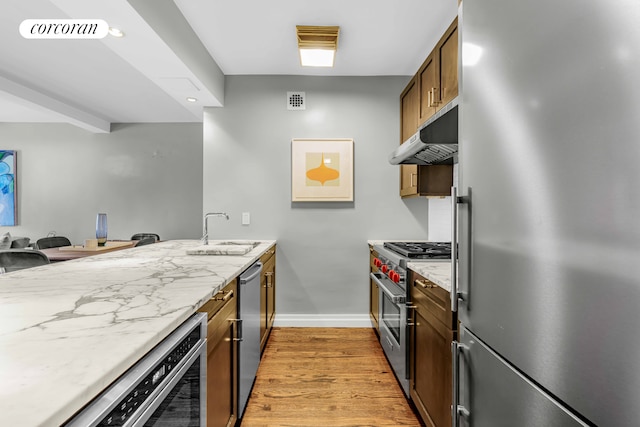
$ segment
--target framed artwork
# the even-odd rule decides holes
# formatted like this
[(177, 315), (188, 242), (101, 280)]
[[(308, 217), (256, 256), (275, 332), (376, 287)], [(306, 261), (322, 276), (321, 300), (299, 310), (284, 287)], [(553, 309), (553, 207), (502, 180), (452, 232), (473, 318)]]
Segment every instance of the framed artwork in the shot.
[(353, 181), (353, 139), (292, 139), (292, 202), (342, 202), (354, 200)]
[(17, 203), (16, 182), (16, 150), (0, 150), (0, 226), (15, 226), (17, 217), (16, 212)]

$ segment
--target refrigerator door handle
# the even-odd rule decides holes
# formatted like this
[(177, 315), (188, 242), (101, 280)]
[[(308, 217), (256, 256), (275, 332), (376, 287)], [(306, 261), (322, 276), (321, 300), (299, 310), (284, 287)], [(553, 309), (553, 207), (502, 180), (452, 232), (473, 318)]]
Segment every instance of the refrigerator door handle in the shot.
[(470, 414), (469, 410), (463, 406), (459, 404), (460, 388), (460, 369), (459, 358), (467, 348), (467, 347), (461, 344), (456, 341), (452, 341), (451, 345), (452, 357), (452, 403), (451, 407), (452, 427), (459, 427), (459, 416), (462, 416), (468, 420)]
[(458, 311), (458, 301), (457, 278), (457, 261), (458, 257), (457, 240), (457, 189), (454, 185), (451, 189), (451, 226), (452, 230), (451, 241), (452, 241), (451, 248), (451, 297), (450, 295), (451, 303), (451, 311), (455, 313)]
[(451, 240), (452, 240), (451, 249), (451, 311), (457, 314), (458, 310), (459, 300), (465, 301), (465, 294), (459, 290), (458, 275), (458, 260), (459, 256), (458, 245), (458, 205), (463, 204), (469, 204), (470, 198), (469, 196), (458, 196), (457, 187), (451, 187), (451, 225), (452, 231)]

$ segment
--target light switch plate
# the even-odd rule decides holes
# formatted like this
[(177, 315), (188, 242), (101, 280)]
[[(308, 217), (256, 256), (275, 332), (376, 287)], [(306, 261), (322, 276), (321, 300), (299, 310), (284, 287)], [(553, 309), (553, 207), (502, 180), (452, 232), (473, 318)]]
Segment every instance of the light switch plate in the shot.
[(248, 212), (243, 212), (242, 215), (242, 225), (249, 225), (250, 223), (250, 213)]

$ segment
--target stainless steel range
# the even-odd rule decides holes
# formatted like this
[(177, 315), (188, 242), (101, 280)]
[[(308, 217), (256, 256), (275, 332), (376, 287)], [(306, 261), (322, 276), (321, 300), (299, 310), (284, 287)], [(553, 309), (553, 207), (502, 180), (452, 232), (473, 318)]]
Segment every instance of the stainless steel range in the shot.
[(406, 283), (407, 273), (407, 263), (413, 260), (422, 260), (450, 262), (451, 258), (451, 244), (447, 242), (386, 242), (382, 245), (374, 245), (374, 250), (378, 253), (378, 257), (373, 260), (379, 271), (370, 275), (379, 288), (379, 329), (381, 345), (406, 395), (409, 396), (409, 358), (407, 336), (407, 306), (411, 303), (410, 290)]

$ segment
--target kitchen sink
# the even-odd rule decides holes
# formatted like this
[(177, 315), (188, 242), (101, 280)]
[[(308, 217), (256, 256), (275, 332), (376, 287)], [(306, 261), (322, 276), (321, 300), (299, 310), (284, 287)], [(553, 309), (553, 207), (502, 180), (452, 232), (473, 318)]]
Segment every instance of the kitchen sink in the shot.
[(223, 246), (231, 246), (236, 245), (247, 246), (245, 245), (252, 246), (253, 249), (261, 243), (259, 241), (243, 240), (228, 240), (218, 241), (214, 240), (209, 242), (210, 245)]
[(186, 253), (189, 255), (243, 255), (249, 252), (259, 245), (260, 241), (242, 240), (225, 240), (217, 241), (210, 241), (208, 245), (200, 245), (193, 248), (187, 249)]

